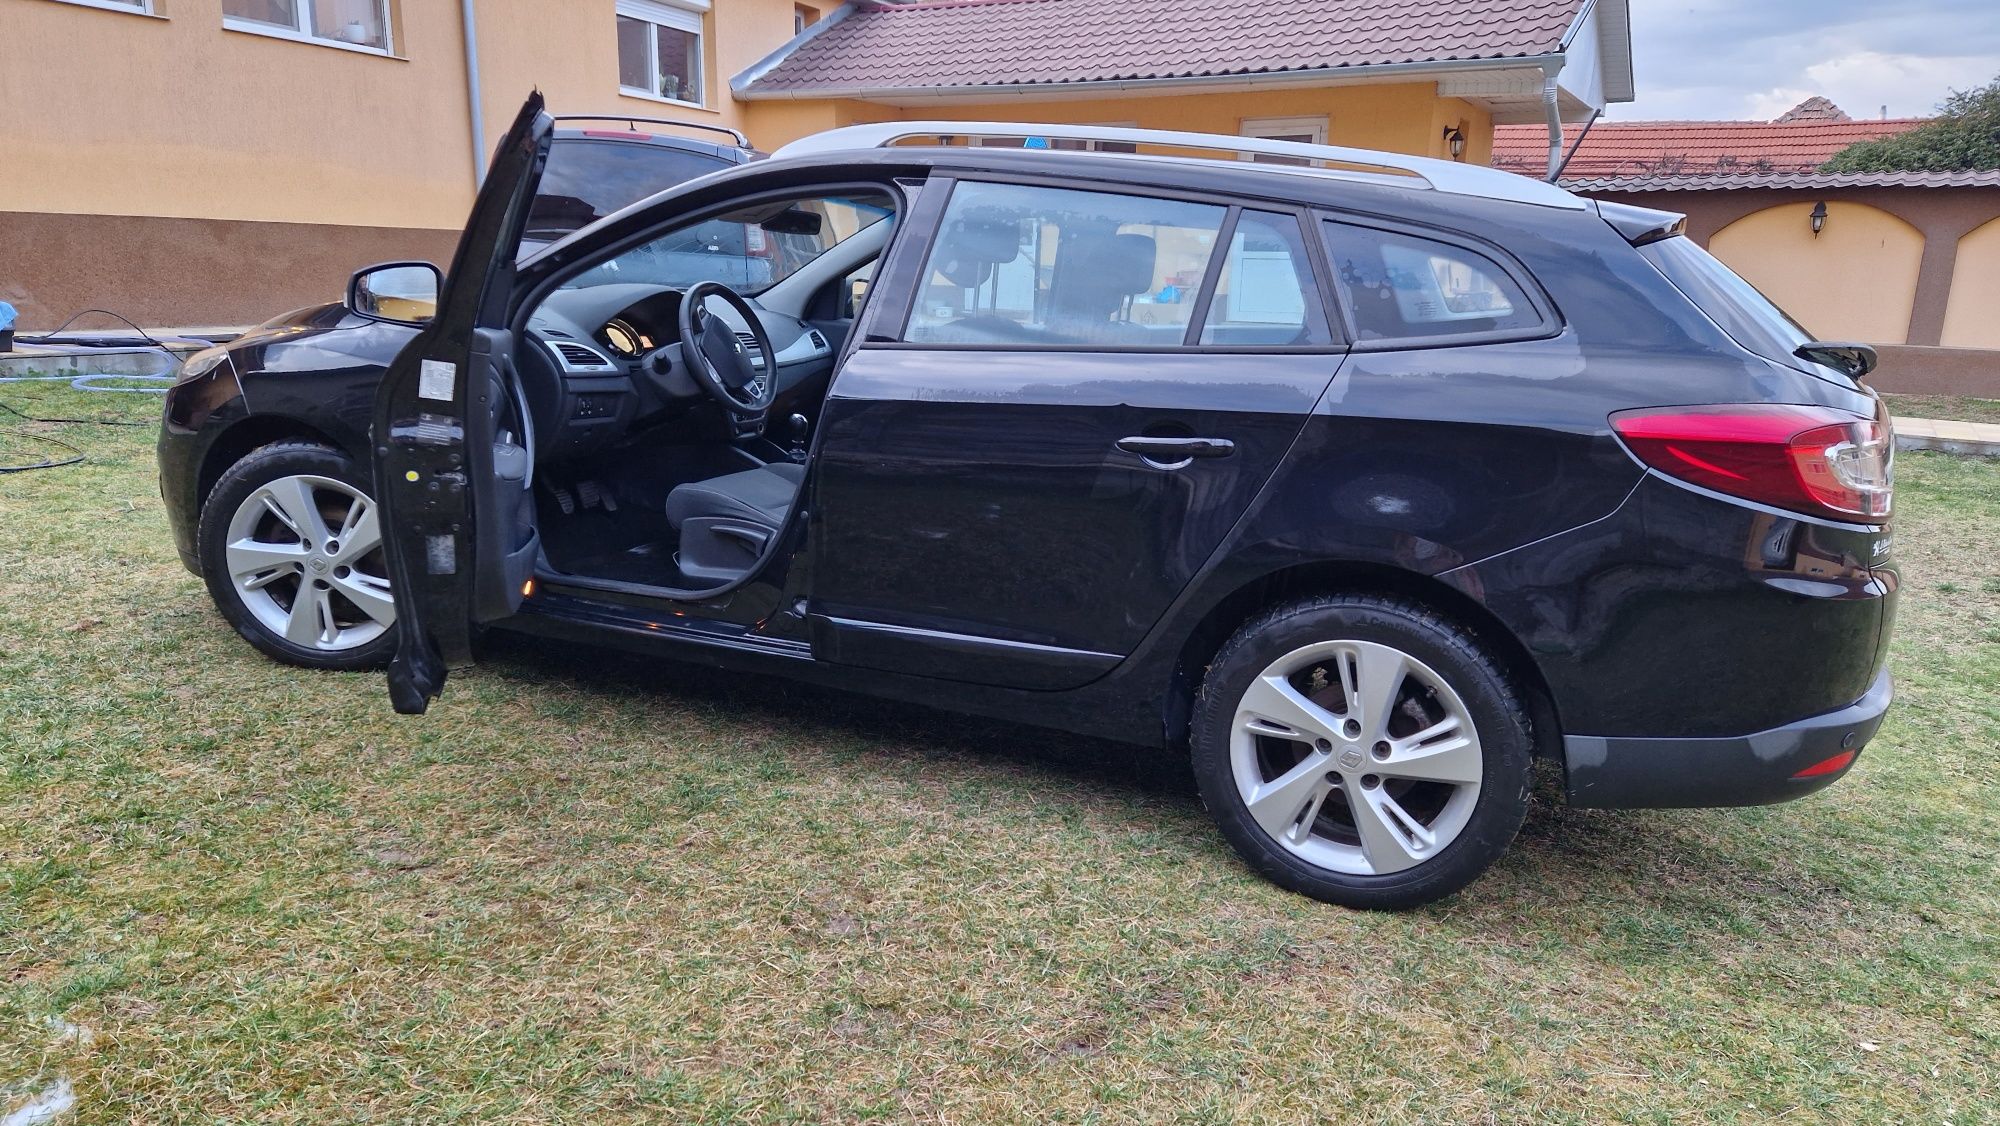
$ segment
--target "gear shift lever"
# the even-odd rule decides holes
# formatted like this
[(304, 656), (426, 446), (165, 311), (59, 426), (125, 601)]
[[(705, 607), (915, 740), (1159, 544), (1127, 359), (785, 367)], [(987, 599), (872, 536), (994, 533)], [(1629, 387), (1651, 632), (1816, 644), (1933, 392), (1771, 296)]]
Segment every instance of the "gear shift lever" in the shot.
[(806, 441), (810, 426), (810, 421), (804, 414), (794, 412), (787, 420), (791, 444), (788, 455), (792, 461), (803, 464), (807, 459)]

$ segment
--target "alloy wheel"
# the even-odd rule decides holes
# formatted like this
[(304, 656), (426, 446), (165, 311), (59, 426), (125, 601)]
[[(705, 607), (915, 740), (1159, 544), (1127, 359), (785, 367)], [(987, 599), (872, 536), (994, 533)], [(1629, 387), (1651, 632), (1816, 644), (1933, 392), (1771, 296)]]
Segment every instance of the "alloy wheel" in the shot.
[(1316, 867), (1348, 874), (1384, 875), (1412, 868), (1437, 856), (1463, 832), (1477, 802), (1485, 765), (1478, 735), (1465, 703), (1441, 676), (1411, 655), (1384, 643), (1346, 640), (1316, 643), (1292, 651), (1266, 667), (1246, 689), (1237, 705), (1230, 736), (1231, 767), (1237, 790), (1253, 821), (1278, 845)]
[(396, 620), (382, 545), (378, 506), (366, 495), (339, 480), (316, 475), (291, 475), (275, 479), (254, 489), (237, 508), (229, 524), (224, 552), (230, 581), (246, 607), (262, 626), (294, 645), (323, 652), (337, 652), (356, 648), (380, 637)]

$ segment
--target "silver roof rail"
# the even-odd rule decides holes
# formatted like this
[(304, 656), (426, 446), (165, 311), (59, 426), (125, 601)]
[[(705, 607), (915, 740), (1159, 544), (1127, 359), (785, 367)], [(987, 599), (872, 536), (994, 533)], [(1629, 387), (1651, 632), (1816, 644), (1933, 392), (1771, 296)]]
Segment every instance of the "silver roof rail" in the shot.
[(1357, 148), (1202, 133), (1112, 126), (970, 121), (904, 121), (851, 125), (811, 135), (783, 145), (772, 155), (777, 159), (863, 149), (885, 148), (906, 140), (949, 137), (1040, 138), (1114, 142), (1284, 157), (1336, 163), (1366, 170), (1387, 170), (1399, 178), (1420, 181), (1411, 185), (1453, 194), (1505, 200), (1573, 210), (1585, 210), (1584, 200), (1547, 182), (1483, 166)]
[(664, 118), (618, 114), (601, 115), (589, 114), (555, 115), (552, 119), (556, 123), (586, 121), (623, 122), (636, 133), (636, 123), (670, 126), (723, 133), (733, 138), (738, 147), (749, 149), (753, 147), (745, 134), (733, 128), (714, 124)]

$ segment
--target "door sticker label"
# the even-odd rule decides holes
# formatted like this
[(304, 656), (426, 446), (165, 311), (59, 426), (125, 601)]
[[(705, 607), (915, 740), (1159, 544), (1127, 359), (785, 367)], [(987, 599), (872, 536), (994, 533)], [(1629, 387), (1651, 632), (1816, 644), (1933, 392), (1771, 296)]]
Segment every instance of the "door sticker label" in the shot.
[(420, 374), (418, 390), (419, 397), (450, 403), (454, 397), (456, 365), (447, 361), (425, 359), (420, 362)]

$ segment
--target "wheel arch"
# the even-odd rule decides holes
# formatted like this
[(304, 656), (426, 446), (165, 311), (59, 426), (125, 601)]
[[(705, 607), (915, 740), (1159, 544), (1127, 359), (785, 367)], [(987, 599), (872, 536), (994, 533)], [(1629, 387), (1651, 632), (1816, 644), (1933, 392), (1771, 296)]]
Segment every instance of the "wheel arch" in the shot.
[(1343, 561), (1319, 561), (1284, 567), (1252, 580), (1216, 601), (1189, 632), (1174, 663), (1162, 717), (1169, 747), (1186, 747), (1195, 694), (1209, 661), (1244, 623), (1264, 609), (1306, 597), (1335, 594), (1374, 594), (1412, 599), (1456, 621), (1487, 645), (1504, 670), (1525, 693), (1534, 731), (1536, 756), (1561, 761), (1563, 744), (1553, 694), (1536, 661), (1523, 643), (1489, 608), (1438, 578), (1386, 565)]
[(229, 426), (212, 441), (203, 455), (196, 481), (196, 513), (204, 508), (216, 484), (229, 468), (259, 448), (280, 441), (295, 440), (312, 441), (344, 452), (344, 447), (324, 431), (294, 417), (272, 414), (248, 415)]

